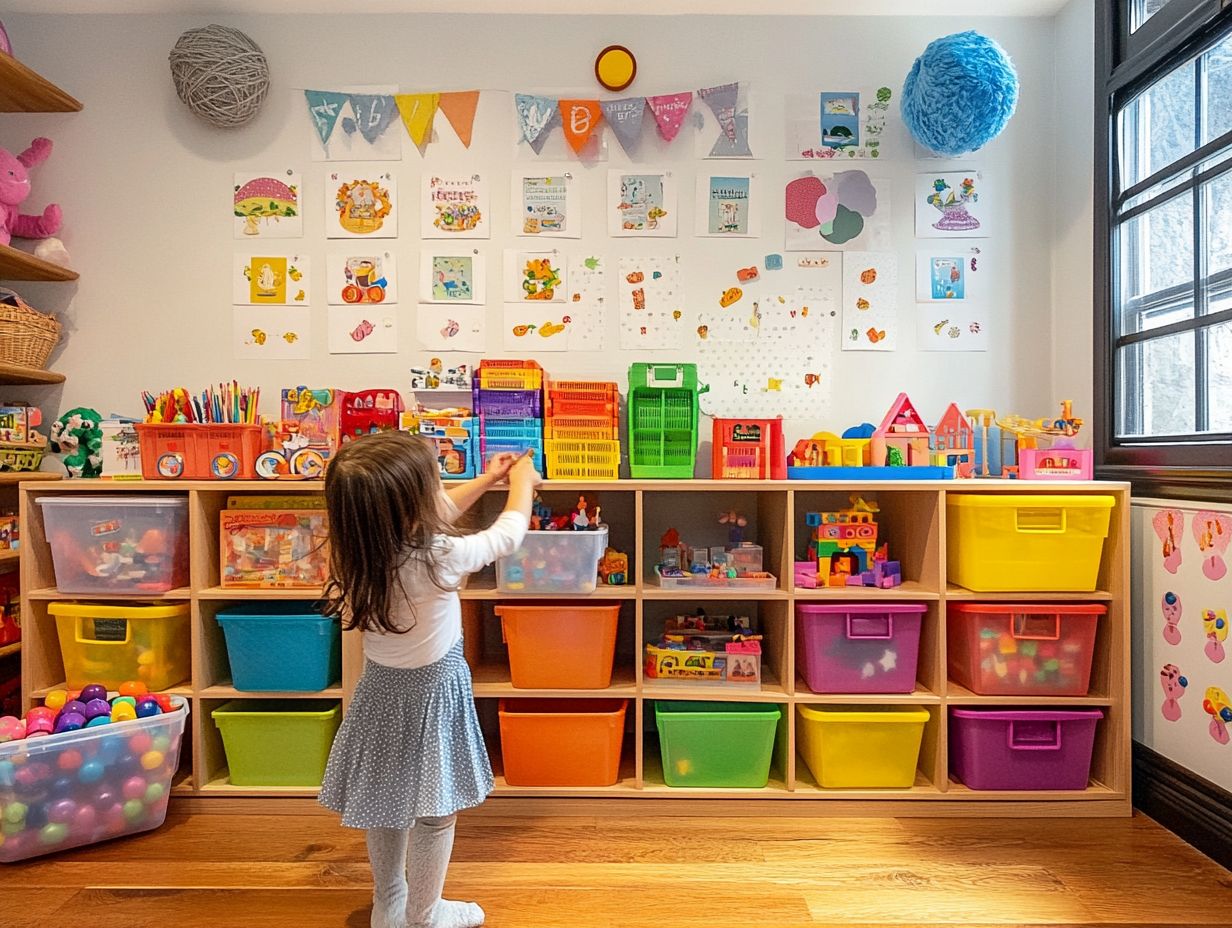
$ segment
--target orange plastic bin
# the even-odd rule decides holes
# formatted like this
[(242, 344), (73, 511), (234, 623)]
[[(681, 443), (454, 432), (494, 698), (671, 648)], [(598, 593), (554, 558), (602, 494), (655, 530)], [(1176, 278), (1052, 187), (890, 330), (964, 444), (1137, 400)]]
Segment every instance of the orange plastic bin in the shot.
[(503, 635), (508, 647), (512, 686), (525, 689), (601, 689), (609, 687), (611, 680), (620, 605), (577, 605), (566, 603), (529, 603), (496, 605), (494, 612), (501, 618)]
[(618, 781), (627, 700), (576, 699), (572, 700), (515, 699), (499, 701), (499, 710), (502, 756), (506, 783), (511, 786), (612, 786)]

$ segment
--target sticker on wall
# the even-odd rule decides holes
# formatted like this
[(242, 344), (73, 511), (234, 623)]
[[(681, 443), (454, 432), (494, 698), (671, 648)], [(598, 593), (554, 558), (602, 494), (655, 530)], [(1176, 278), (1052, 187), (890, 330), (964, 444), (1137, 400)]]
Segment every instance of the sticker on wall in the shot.
[(420, 361), (423, 366), (411, 368), (410, 390), (417, 392), (427, 391), (456, 392), (471, 392), (472, 365), (466, 364), (455, 364), (447, 367), (441, 358), (433, 356)]
[(421, 215), (421, 237), (425, 239), (490, 239), (490, 207), (486, 181), (479, 173), (467, 175), (446, 176), (426, 174), (422, 180)]
[(878, 250), (891, 247), (890, 224), (889, 181), (871, 178), (864, 170), (853, 169), (826, 174), (809, 172), (791, 179), (785, 186), (784, 209), (786, 249), (790, 251), (807, 251), (830, 248), (858, 250)]
[(897, 303), (897, 259), (893, 253), (848, 252), (843, 254), (842, 319), (842, 347), (844, 351), (893, 351), (897, 349), (899, 323)]
[(309, 261), (306, 256), (295, 254), (257, 254), (253, 255), (235, 255), (233, 263), (233, 304), (263, 305), (304, 306), (309, 303)]
[(503, 317), (503, 346), (505, 350), (519, 352), (568, 351), (568, 332), (572, 318), (569, 307), (556, 304), (532, 304), (521, 302), (504, 304)]
[(417, 336), (421, 348), (428, 351), (485, 352), (485, 307), (468, 305), (419, 304), (416, 322)]
[(237, 306), (233, 308), (233, 356), (238, 360), (308, 360), (311, 356), (311, 315), (309, 309), (297, 307)]
[(1202, 510), (1193, 515), (1191, 526), (1192, 535), (1198, 546), (1203, 575), (1209, 580), (1216, 581), (1223, 579), (1227, 572), (1225, 555), (1232, 538), (1232, 515), (1220, 512)]
[(914, 200), (916, 238), (980, 238), (989, 236), (988, 222), (989, 202), (981, 173), (976, 171), (916, 174)]
[(604, 346), (606, 327), (607, 287), (607, 260), (597, 255), (588, 255), (569, 259), (568, 279), (569, 285), (568, 313), (571, 318), (567, 334), (569, 351), (600, 351)]
[(1226, 692), (1220, 687), (1211, 686), (1206, 689), (1203, 702), (1203, 709), (1211, 718), (1208, 728), (1208, 733), (1212, 739), (1221, 745), (1226, 745), (1231, 741), (1227, 725), (1232, 721), (1232, 705)]
[(625, 349), (676, 349), (686, 344), (689, 323), (684, 314), (684, 297), (680, 284), (679, 256), (641, 258), (621, 257), (618, 262), (618, 299), (620, 310), (620, 348)]
[(823, 91), (819, 93), (787, 95), (786, 104), (786, 145), (785, 156), (787, 160), (869, 159), (882, 158), (890, 154), (885, 147), (887, 119), (893, 107), (893, 90), (887, 86), (857, 90)]
[(566, 277), (566, 262), (564, 256), (555, 250), (525, 251), (506, 249), (504, 255), (504, 298), (507, 303), (563, 303), (567, 300)]
[(476, 249), (465, 252), (422, 251), (420, 257), (420, 301), (426, 303), (471, 304), (482, 305), (486, 300), (486, 269), (484, 256)]
[(326, 259), (327, 303), (334, 305), (373, 305), (397, 303), (396, 261), (389, 251), (356, 254), (347, 253), (329, 254)]
[(918, 250), (916, 256), (916, 300), (922, 302), (957, 302), (981, 298), (986, 268), (986, 259), (979, 246), (955, 242), (954, 247)]
[(396, 181), (390, 172), (368, 174), (336, 171), (326, 175), (325, 195), (326, 199), (326, 238), (397, 238)]
[(1203, 627), (1205, 636), (1204, 653), (1211, 662), (1218, 664), (1223, 662), (1226, 656), (1224, 645), (1229, 633), (1229, 625), (1226, 610), (1222, 609), (1203, 609), (1202, 614)]
[(1171, 574), (1176, 574), (1182, 562), (1182, 545), (1185, 515), (1182, 511), (1175, 509), (1160, 509), (1152, 516), (1152, 527), (1161, 544), (1157, 549), (1161, 553), (1163, 567)]
[(300, 193), (302, 189), (301, 178), (298, 173), (289, 170), (282, 172), (260, 173), (238, 171), (234, 176), (233, 207), (234, 238), (300, 238), (303, 234)]
[(511, 204), (512, 232), (518, 236), (546, 238), (580, 238), (582, 233), (579, 181), (569, 168), (557, 168), (554, 172), (513, 170), (511, 188), (512, 200)]
[(1179, 625), (1183, 609), (1181, 600), (1178, 594), (1172, 591), (1166, 591), (1161, 599), (1161, 606), (1164, 625), (1162, 631), (1162, 635), (1165, 642), (1174, 646), (1179, 645), (1182, 640), (1182, 634)]
[(927, 351), (986, 351), (989, 329), (986, 304), (982, 302), (963, 301), (959, 303), (916, 303), (917, 339), (917, 349)]
[(1173, 722), (1179, 721), (1182, 717), (1182, 711), (1180, 700), (1185, 694), (1188, 684), (1188, 680), (1181, 672), (1177, 665), (1169, 663), (1163, 666), (1160, 671), (1160, 681), (1164, 696), (1161, 706), (1161, 714), (1166, 721)]
[(608, 216), (609, 234), (615, 237), (675, 237), (677, 233), (677, 203), (675, 181), (672, 172), (638, 168), (637, 172), (612, 170), (608, 174)]
[(760, 234), (759, 209), (759, 189), (757, 175), (748, 173), (714, 173), (702, 172), (697, 179), (697, 215), (695, 227), (699, 236), (710, 237), (755, 237)]
[(331, 306), (327, 311), (328, 349), (330, 354), (363, 354), (396, 353), (398, 349), (398, 322), (395, 306), (370, 305), (366, 306)]

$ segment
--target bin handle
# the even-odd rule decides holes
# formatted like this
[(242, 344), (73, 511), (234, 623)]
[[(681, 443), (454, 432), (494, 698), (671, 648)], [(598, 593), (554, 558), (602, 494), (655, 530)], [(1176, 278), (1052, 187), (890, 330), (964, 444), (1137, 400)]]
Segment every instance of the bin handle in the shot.
[(501, 636), (502, 644), (508, 644), (506, 632), (505, 618), (501, 615), (501, 623), (500, 621), (501, 629)]
[(1061, 635), (1060, 627), (1061, 623), (1061, 617), (1058, 613), (1051, 616), (1054, 624), (1052, 634), (1030, 634), (1025, 631), (1026, 625), (1031, 616), (1027, 614), (1014, 614), (1010, 632), (1013, 638), (1021, 640), (1040, 640), (1055, 641), (1060, 639)]
[(77, 621), (77, 628), (75, 638), (77, 644), (87, 644), (93, 646), (126, 645), (131, 644), (132, 630), (131, 622), (126, 619), (120, 620), (125, 622), (125, 638), (121, 641), (110, 641), (84, 637), (84, 630), (87, 617), (80, 617)]
[(1060, 750), (1062, 745), (1061, 738), (1061, 721), (1053, 721), (1053, 741), (1040, 741), (1026, 740), (1019, 742), (1015, 736), (1015, 721), (1010, 721), (1008, 729), (1007, 742), (1010, 750), (1033, 751), (1053, 751)]
[[(893, 638), (893, 617), (889, 615), (875, 616), (856, 616), (849, 613), (846, 618), (846, 638), (856, 640), (888, 640)], [(853, 623), (860, 620), (869, 621), (875, 621), (879, 618), (885, 621), (885, 633), (859, 633), (854, 631)]]
[(1049, 508), (1021, 508), (1016, 511), (1016, 530), (1021, 533), (1046, 534), (1063, 534), (1066, 530), (1066, 510), (1062, 507), (1053, 507)]

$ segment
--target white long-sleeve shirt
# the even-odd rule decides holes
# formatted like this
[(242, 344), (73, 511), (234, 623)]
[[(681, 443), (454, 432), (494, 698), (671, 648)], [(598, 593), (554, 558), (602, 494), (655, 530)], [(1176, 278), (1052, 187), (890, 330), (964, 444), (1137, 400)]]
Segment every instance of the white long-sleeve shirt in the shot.
[[(463, 537), (436, 536), (431, 557), (443, 589), (434, 584), (421, 560), (410, 560), (401, 570), (402, 585), (408, 596), (404, 599), (395, 584), (391, 606), (396, 627), (410, 629), (400, 634), (371, 631), (363, 631), (363, 647), (366, 658), (383, 665), (401, 668), (413, 668), (425, 666), (443, 658), (462, 637), (460, 600), (456, 588), (464, 577), (517, 550), (529, 528), (529, 521), (523, 513), (506, 511), (486, 530)], [(456, 513), (456, 508), (442, 495), (447, 516)]]

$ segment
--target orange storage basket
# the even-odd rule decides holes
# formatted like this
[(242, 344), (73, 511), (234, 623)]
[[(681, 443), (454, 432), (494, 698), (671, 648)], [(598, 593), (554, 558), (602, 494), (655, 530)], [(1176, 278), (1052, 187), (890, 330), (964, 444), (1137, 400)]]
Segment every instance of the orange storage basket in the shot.
[(618, 782), (627, 700), (596, 700), (502, 699), (499, 704), (501, 744), (505, 780), (509, 786), (611, 786)]
[(567, 603), (505, 603), (496, 606), (494, 612), (501, 618), (503, 635), (508, 646), (512, 686), (524, 689), (602, 689), (610, 686), (620, 605), (575, 605)]

